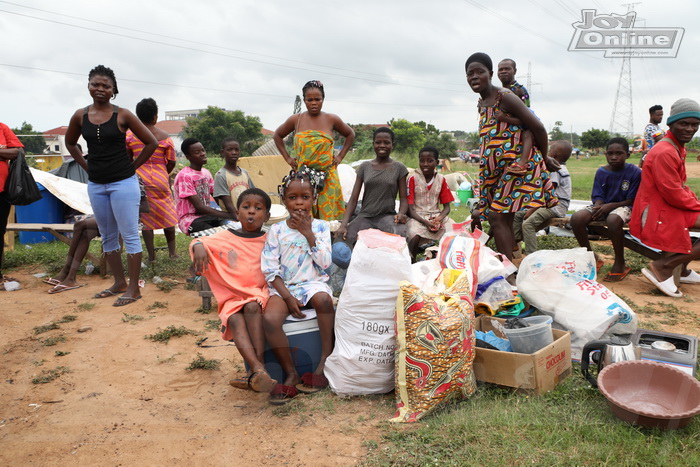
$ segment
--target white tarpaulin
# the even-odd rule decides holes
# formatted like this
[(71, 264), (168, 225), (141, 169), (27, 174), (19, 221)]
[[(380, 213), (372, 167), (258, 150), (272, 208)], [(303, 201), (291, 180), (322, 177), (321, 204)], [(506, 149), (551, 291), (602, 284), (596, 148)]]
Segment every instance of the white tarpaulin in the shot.
[(47, 172), (30, 168), (32, 174), (36, 182), (40, 183), (52, 194), (65, 204), (76, 210), (85, 214), (94, 214), (87, 193), (87, 184), (56, 176)]

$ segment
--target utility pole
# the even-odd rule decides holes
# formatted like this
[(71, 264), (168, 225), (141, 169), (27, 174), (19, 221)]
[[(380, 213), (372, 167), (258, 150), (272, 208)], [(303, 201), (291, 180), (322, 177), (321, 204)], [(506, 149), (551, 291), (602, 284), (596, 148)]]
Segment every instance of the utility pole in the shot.
[[(609, 130), (611, 134), (619, 133), (627, 137), (632, 137), (634, 133), (633, 104), (632, 82), (631, 59), (631, 54), (628, 53), (623, 56), (616, 95), (610, 122)], [(622, 4), (628, 8), (627, 12), (634, 12), (634, 6), (640, 2), (636, 3)], [(624, 49), (629, 52), (631, 48)]]

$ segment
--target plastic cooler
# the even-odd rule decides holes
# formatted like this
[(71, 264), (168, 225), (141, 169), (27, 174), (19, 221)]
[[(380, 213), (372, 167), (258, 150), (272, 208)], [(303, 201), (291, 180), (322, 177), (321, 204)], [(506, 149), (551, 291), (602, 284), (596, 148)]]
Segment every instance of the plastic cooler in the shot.
[[(321, 345), (317, 319), (314, 317), (299, 321), (286, 320), (283, 325), (283, 329), (288, 339), (291, 353), (297, 372), (300, 376), (308, 372), (313, 372), (319, 364), (321, 356)], [(281, 366), (278, 362), (271, 348), (266, 344), (264, 355), (264, 361), (265, 367), (270, 376), (280, 382), (284, 382), (284, 374)], [(247, 364), (245, 364), (246, 370), (250, 370)], [(308, 310), (301, 310), (308, 315)]]
[[(44, 186), (37, 182), (37, 186), (41, 193), (42, 199), (25, 206), (15, 206), (15, 210), (17, 223), (63, 224), (64, 220), (64, 203), (48, 191)], [(56, 239), (50, 232), (31, 232), (19, 231), (19, 242), (22, 244), (30, 244), (48, 242)]]
[(552, 320), (550, 316), (532, 316), (521, 319), (530, 325), (524, 328), (514, 329), (503, 329), (510, 343), (514, 352), (526, 354), (530, 354), (534, 353), (553, 342), (553, 335), (551, 326)]

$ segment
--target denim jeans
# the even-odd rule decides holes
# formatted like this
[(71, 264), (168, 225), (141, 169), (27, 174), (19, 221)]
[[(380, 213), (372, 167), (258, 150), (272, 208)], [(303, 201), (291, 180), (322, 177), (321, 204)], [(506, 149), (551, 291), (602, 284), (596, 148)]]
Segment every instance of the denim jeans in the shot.
[(137, 175), (116, 182), (103, 184), (88, 182), (88, 194), (102, 239), (104, 253), (120, 250), (119, 239), (120, 234), (122, 237), (127, 254), (142, 253), (142, 247), (138, 230), (139, 216), (140, 193)]

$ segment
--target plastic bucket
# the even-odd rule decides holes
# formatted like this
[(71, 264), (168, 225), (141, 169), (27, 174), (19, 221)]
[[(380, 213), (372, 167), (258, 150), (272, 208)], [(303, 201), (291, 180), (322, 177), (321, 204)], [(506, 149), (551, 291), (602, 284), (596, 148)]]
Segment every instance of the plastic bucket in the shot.
[(466, 204), (469, 199), (473, 197), (473, 193), (472, 189), (468, 190), (459, 189), (457, 192), (459, 200), (460, 200), (462, 204)]
[(511, 344), (514, 352), (526, 354), (531, 354), (552, 343), (553, 339), (552, 328), (551, 329), (552, 318), (548, 316), (532, 316), (521, 319), (528, 323), (529, 327), (517, 329), (504, 329), (506, 336)]
[[(17, 223), (63, 224), (64, 220), (64, 203), (48, 191), (44, 186), (37, 182), (37, 185), (43, 198), (25, 206), (16, 206), (15, 210)], [(22, 244), (33, 244), (53, 241), (57, 239), (50, 232), (39, 232), (19, 231), (19, 242)]]

